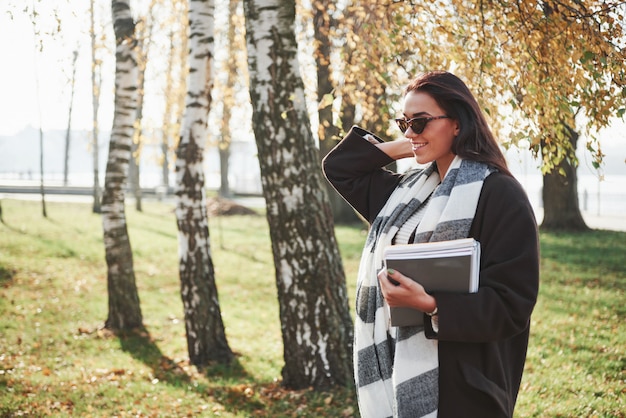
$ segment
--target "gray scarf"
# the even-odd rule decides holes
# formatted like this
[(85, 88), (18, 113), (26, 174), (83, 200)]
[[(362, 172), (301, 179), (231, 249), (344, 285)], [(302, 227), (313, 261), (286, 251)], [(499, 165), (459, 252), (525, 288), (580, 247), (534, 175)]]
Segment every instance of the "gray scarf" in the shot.
[(433, 163), (425, 169), (407, 172), (383, 208), (372, 223), (363, 252), (358, 274), (357, 289), (354, 356), (355, 374), (361, 416), (365, 418), (394, 417), (436, 417), (438, 405), (438, 360), (437, 341), (426, 339), (422, 327), (390, 327), (389, 312), (378, 285), (377, 273), (383, 266), (382, 254), (385, 247), (390, 245), (399, 228), (428, 200), (427, 204), (417, 228), (414, 242), (440, 241), (467, 237), (472, 223), (484, 180), (493, 170), (485, 164), (462, 159), (457, 156), (452, 163), (441, 185), (439, 175)]

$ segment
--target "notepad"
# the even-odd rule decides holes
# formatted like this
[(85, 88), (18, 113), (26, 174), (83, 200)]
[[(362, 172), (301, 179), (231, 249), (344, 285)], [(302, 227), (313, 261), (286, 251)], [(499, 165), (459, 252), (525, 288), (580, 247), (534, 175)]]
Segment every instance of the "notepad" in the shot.
[[(428, 293), (438, 292), (477, 293), (479, 282), (480, 254), (480, 243), (472, 238), (464, 238), (455, 240), (388, 246), (383, 253), (386, 268), (396, 270), (422, 285)], [(423, 326), (423, 312), (411, 308), (401, 307), (392, 307), (390, 311), (391, 322), (392, 326)]]

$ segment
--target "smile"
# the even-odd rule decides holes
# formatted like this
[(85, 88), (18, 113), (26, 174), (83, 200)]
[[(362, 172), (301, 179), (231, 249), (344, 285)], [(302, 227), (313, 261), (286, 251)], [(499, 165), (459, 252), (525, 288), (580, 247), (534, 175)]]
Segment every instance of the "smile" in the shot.
[(415, 150), (419, 149), (427, 145), (429, 143), (424, 142), (416, 143), (417, 142), (412, 142), (412, 149)]

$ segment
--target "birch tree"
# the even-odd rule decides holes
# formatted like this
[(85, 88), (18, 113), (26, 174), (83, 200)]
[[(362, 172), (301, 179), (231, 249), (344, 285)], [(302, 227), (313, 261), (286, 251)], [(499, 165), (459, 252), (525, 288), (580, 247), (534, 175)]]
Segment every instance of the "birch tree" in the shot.
[(334, 233), (331, 210), (323, 188), (318, 152), (315, 146), (306, 107), (303, 81), (299, 73), (295, 32), (295, 2), (282, 0), (244, 0), (251, 98), (253, 106), (253, 124), (259, 156), (262, 182), (271, 237), (278, 295), (285, 364), (282, 371), (283, 385), (293, 388), (324, 388), (334, 384), (347, 385), (352, 383), (352, 320), (349, 314), (343, 268)]
[(64, 164), (64, 168), (63, 185), (66, 186), (68, 185), (69, 168), (69, 159), (71, 139), (71, 132), (73, 108), (73, 102), (75, 90), (76, 72), (76, 63), (78, 55), (78, 51), (73, 51), (72, 68), (72, 74), (70, 80), (70, 97), (68, 114), (68, 118), (65, 141)]
[(229, 165), (232, 136), (232, 132), (230, 128), (230, 123), (232, 115), (232, 111), (235, 106), (235, 82), (238, 70), (238, 59), (243, 47), (245, 51), (245, 41), (244, 36), (241, 32), (242, 17), (236, 13), (241, 0), (228, 0), (228, 28), (226, 38), (228, 46), (228, 56), (225, 63), (226, 81), (222, 87), (223, 97), (223, 115), (221, 119), (222, 126), (218, 146), (220, 165), (220, 182), (219, 195), (225, 197), (230, 197), (231, 193), (229, 179)]
[(227, 342), (221, 315), (210, 244), (205, 191), (205, 179), (203, 166), (205, 146), (208, 134), (207, 129), (208, 113), (211, 107), (211, 93), (213, 82), (212, 70), (214, 53), (214, 0), (189, 0), (189, 53), (188, 57), (189, 71), (185, 109), (177, 151), (176, 170), (176, 194), (177, 200), (176, 213), (179, 236), (179, 270), (189, 357), (191, 363), (197, 366), (206, 366), (210, 362), (229, 363), (234, 356)]
[(114, 114), (105, 179), (105, 185), (102, 203), (102, 213), (106, 259), (108, 271), (107, 278), (109, 313), (104, 327), (115, 330), (130, 330), (142, 326), (142, 316), (135, 279), (132, 252), (126, 224), (124, 201), (124, 188), (127, 178), (137, 104), (137, 78), (138, 72), (134, 39), (135, 25), (131, 13), (129, 0), (112, 0), (113, 25), (116, 39), (115, 99)]
[(100, 98), (101, 76), (102, 61), (97, 58), (97, 51), (98, 47), (95, 20), (94, 0), (90, 0), (90, 23), (91, 57), (91, 78), (92, 100), (92, 125), (91, 138), (93, 170), (93, 190), (92, 194), (93, 198), (92, 213), (101, 213), (102, 209), (101, 204), (101, 198), (102, 192), (100, 187), (99, 170), (99, 130), (98, 115)]

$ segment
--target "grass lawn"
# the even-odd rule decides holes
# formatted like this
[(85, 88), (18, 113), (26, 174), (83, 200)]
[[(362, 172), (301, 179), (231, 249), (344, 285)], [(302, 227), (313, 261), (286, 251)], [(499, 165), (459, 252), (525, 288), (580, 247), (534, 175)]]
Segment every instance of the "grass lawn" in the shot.
[[(164, 416), (276, 417), (359, 416), (353, 389), (338, 388), (328, 392), (290, 391), (281, 388), (282, 346), (274, 272), (267, 223), (264, 216), (210, 217), (212, 253), (223, 318), (230, 347), (238, 354), (236, 363), (229, 368), (216, 366), (200, 371), (188, 364), (177, 264), (177, 232), (172, 205), (144, 201), (144, 212), (138, 213), (128, 204), (127, 217), (134, 258), (134, 265), (146, 332), (118, 337), (101, 329), (107, 314), (106, 268), (100, 216), (91, 213), (90, 204), (47, 202), (48, 220), (41, 217), (40, 202), (2, 200), (4, 224), (0, 224), (0, 416), (56, 416), (131, 417)], [(542, 234), (542, 281), (540, 297), (533, 319), (528, 360), (516, 413), (520, 417), (626, 417), (626, 332), (624, 328), (626, 275), (626, 232), (595, 231), (587, 234)], [(338, 227), (336, 231), (346, 272), (350, 301), (353, 306), (356, 271), (366, 232), (360, 228)]]

